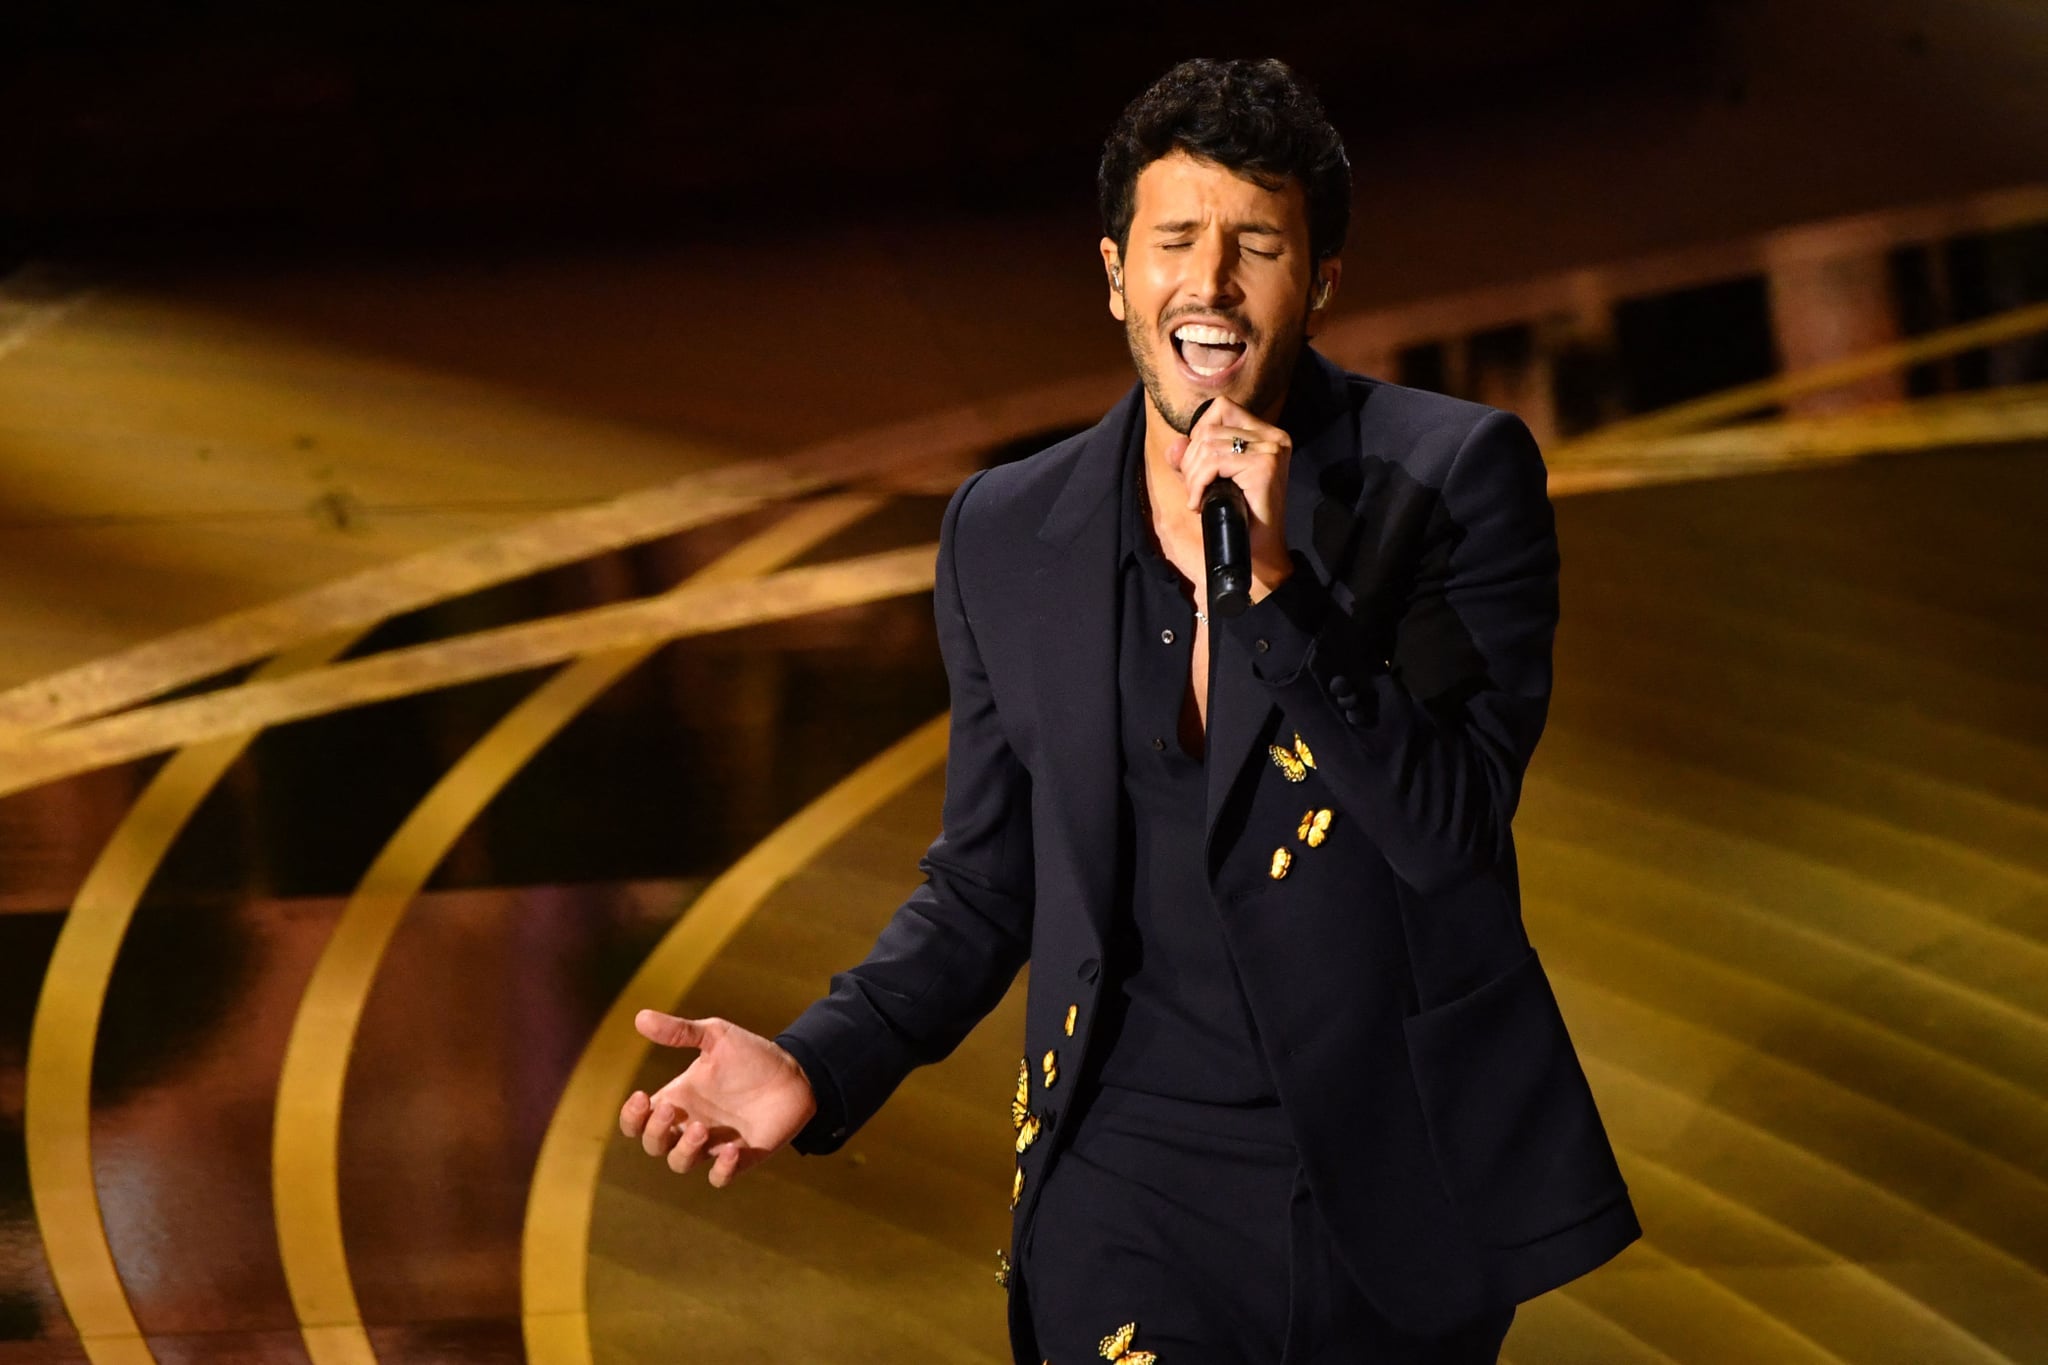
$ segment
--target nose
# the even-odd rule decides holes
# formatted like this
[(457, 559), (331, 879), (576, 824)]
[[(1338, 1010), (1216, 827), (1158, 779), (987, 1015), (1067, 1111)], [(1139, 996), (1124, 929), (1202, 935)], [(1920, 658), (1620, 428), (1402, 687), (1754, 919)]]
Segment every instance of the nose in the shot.
[(1187, 284), (1194, 301), (1208, 306), (1227, 307), (1242, 301), (1242, 291), (1235, 277), (1240, 257), (1234, 244), (1220, 231), (1211, 230), (1202, 234), (1192, 245)]

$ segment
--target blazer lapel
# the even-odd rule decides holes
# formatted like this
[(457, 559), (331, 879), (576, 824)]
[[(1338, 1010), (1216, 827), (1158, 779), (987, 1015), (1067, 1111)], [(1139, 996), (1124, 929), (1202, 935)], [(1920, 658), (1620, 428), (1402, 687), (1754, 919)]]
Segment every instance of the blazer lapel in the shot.
[(1069, 883), (1077, 888), (1099, 938), (1107, 935), (1114, 901), (1121, 760), (1118, 717), (1118, 472), (1133, 423), (1142, 420), (1142, 389), (1134, 385), (1121, 404), (1079, 440), (1066, 483), (1038, 531), (1029, 610), (1033, 613), (1031, 665), (1037, 677), (1038, 728), (1048, 753), (1038, 778), (1054, 787), (1049, 805), (1064, 837), (1040, 854), (1067, 855)]
[[(1038, 531), (1028, 611), (1032, 616), (1031, 653), (1047, 761), (1034, 775), (1054, 788), (1049, 803), (1063, 837), (1042, 853), (1069, 858), (1068, 883), (1078, 889), (1099, 935), (1106, 935), (1113, 909), (1121, 757), (1118, 715), (1118, 474), (1125, 445), (1145, 416), (1142, 386), (1134, 386), (1120, 403), (1077, 442), (1064, 485)], [(1340, 572), (1351, 551), (1359, 464), (1342, 371), (1305, 348), (1280, 425), (1296, 440), (1289, 472), (1286, 539), (1348, 607)], [(1233, 788), (1250, 763), (1266, 761), (1258, 741), (1277, 710), (1228, 629), (1211, 632), (1212, 648), (1217, 649), (1209, 707), (1207, 831), (1212, 847), (1216, 823)]]
[[(1288, 474), (1286, 540), (1290, 549), (1300, 551), (1325, 586), (1340, 580), (1338, 572), (1351, 551), (1358, 490), (1348, 485), (1358, 466), (1354, 427), (1341, 419), (1346, 411), (1343, 373), (1306, 347), (1291, 384), (1289, 400), (1279, 423), (1296, 441)], [(1231, 793), (1247, 766), (1266, 761), (1260, 739), (1277, 711), (1264, 684), (1253, 675), (1250, 658), (1239, 645), (1236, 634), (1227, 628), (1210, 632), (1211, 647), (1215, 652), (1210, 699), (1207, 789), (1207, 835), (1211, 870), (1223, 851), (1214, 847), (1214, 830)]]

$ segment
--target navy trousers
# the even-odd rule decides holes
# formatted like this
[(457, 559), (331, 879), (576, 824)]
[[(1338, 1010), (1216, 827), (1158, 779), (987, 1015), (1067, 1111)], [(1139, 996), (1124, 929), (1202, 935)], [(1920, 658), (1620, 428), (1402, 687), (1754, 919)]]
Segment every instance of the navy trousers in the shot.
[(1042, 1356), (1053, 1365), (1100, 1365), (1110, 1355), (1103, 1347), (1127, 1324), (1136, 1324), (1122, 1350), (1154, 1353), (1159, 1365), (1478, 1365), (1495, 1362), (1514, 1314), (1513, 1307), (1488, 1315), (1449, 1337), (1423, 1339), (1398, 1330), (1374, 1308), (1339, 1262), (1276, 1110), (1246, 1111), (1105, 1088), (1094, 1091), (1050, 1174), (1016, 1266)]

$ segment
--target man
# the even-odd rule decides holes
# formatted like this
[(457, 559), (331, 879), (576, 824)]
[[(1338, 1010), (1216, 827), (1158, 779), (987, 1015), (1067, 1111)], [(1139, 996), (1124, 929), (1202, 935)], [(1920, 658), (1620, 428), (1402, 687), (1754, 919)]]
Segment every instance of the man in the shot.
[[(1100, 173), (1109, 310), (1124, 326), (1140, 384), (1094, 428), (1021, 462), (975, 474), (955, 493), (943, 520), (934, 600), (953, 701), (943, 831), (921, 863), (925, 876), (864, 960), (773, 1042), (726, 1023), (642, 1013), (646, 1036), (700, 1055), (656, 1096), (630, 1096), (621, 1126), (680, 1172), (709, 1157), (716, 1186), (782, 1145), (831, 1152), (874, 1112), (911, 1068), (947, 1055), (1031, 961), (1025, 1060), (1018, 1079), (1010, 1326), (1019, 1362), (1494, 1361), (1518, 1302), (1594, 1268), (1641, 1234), (1591, 1095), (1521, 920), (1510, 820), (1547, 711), (1558, 561), (1542, 458), (1512, 414), (1344, 373), (1309, 350), (1337, 286), (1351, 187), (1341, 140), (1281, 63), (1189, 61), (1133, 102), (1107, 143)], [(1253, 602), (1234, 620), (1208, 614), (1198, 506), (1214, 478), (1237, 481), (1249, 506)]]

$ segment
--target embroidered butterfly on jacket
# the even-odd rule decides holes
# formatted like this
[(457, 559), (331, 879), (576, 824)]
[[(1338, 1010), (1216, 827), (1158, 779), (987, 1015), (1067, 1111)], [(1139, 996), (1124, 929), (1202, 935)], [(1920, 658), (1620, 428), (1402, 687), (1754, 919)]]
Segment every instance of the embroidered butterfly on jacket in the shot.
[(1299, 735), (1294, 733), (1292, 750), (1276, 745), (1269, 745), (1269, 754), (1288, 782), (1304, 781), (1307, 771), (1316, 767), (1312, 752)]
[(1134, 1351), (1130, 1349), (1136, 1330), (1135, 1322), (1125, 1324), (1100, 1342), (1099, 1351), (1102, 1357), (1114, 1365), (1154, 1365), (1157, 1359), (1156, 1354), (1148, 1351)]

